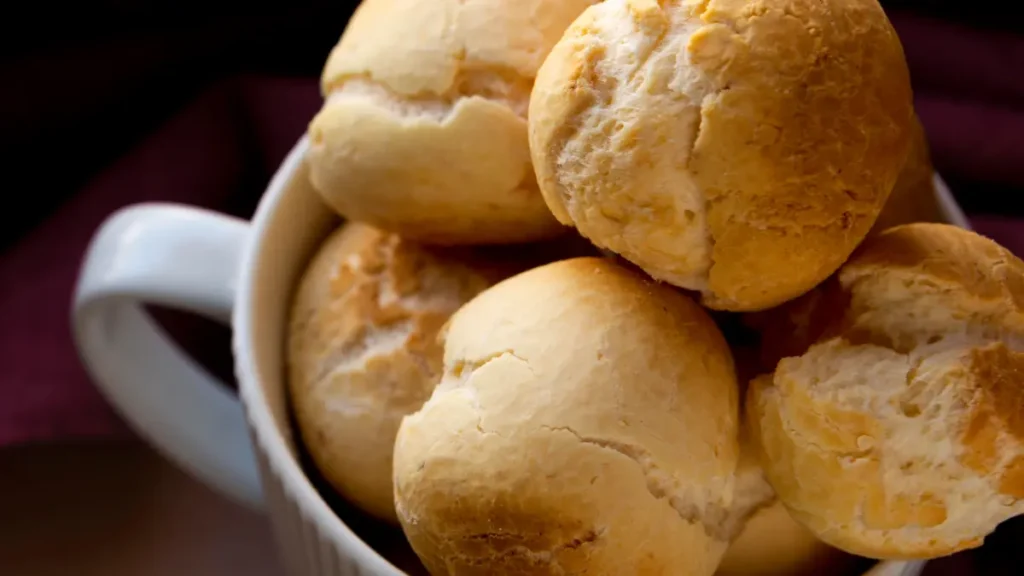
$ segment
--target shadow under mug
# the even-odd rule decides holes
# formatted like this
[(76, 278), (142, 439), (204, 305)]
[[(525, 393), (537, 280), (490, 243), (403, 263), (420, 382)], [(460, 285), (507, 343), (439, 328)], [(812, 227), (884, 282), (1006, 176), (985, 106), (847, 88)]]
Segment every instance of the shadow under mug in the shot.
[[(405, 574), (354, 533), (332, 510), (303, 469), (289, 419), (285, 388), (284, 337), (293, 286), (319, 242), (339, 221), (311, 189), (305, 162), (308, 140), (302, 138), (279, 167), (250, 222), (194, 208), (168, 204), (141, 204), (115, 212), (96, 232), (83, 263), (73, 303), (73, 331), (78, 350), (94, 382), (133, 428), (175, 463), (230, 498), (267, 513), (288, 572), (297, 576), (400, 576)], [(142, 308), (149, 303), (192, 312), (233, 326), (232, 346), (239, 389), (237, 397), (180, 351)], [(880, 562), (868, 573), (877, 576), (917, 576), (924, 562)], [(950, 222), (966, 227), (966, 220), (937, 176), (938, 197)]]

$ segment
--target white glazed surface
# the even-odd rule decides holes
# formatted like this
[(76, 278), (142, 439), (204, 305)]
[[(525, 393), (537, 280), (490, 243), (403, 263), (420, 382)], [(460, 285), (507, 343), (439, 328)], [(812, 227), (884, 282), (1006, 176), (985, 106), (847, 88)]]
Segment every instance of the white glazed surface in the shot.
[[(79, 281), (73, 317), (76, 341), (87, 367), (108, 398), (145, 437), (177, 463), (229, 496), (267, 511), (288, 572), (297, 576), (402, 576), (402, 572), (363, 541), (331, 510), (301, 467), (288, 416), (284, 382), (284, 335), (293, 286), (316, 245), (338, 222), (310, 187), (304, 159), (308, 143), (303, 137), (280, 166), (248, 227), (239, 221), (200, 210), (165, 206), (133, 207), (110, 217), (94, 238)], [(223, 319), (230, 308), (236, 372), (247, 426), (236, 401), (168, 342), (137, 307), (140, 302), (160, 303)], [(870, 576), (917, 576), (925, 562), (881, 562), (869, 572)], [(938, 175), (935, 186), (947, 221), (968, 228), (967, 221)], [(247, 427), (252, 444), (245, 441)]]

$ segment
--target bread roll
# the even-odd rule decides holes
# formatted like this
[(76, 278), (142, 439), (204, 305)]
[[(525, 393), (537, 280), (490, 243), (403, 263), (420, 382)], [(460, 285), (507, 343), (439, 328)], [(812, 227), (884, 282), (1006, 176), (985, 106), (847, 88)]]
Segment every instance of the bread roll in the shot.
[(452, 316), (444, 343), (444, 376), (430, 399), (420, 411), (403, 419), (395, 447), (395, 496), (399, 519), (413, 548), (432, 574), (668, 574), (679, 576), (712, 574), (726, 546), (725, 511), (730, 503), (737, 452), (738, 390), (727, 345), (709, 317), (685, 295), (602, 258), (578, 258), (540, 267), (506, 280), (476, 297)]
[(321, 79), (326, 102), (309, 127), (311, 181), (327, 202), (348, 219), (367, 222), (420, 241), (442, 244), (512, 243), (554, 236), (563, 229), (550, 214), (539, 194), (529, 158), (525, 119), (529, 95), (538, 66), (564, 30), (591, 0), (365, 0), (354, 13), (341, 39), (328, 58)]
[(931, 161), (926, 132), (915, 114), (913, 119), (910, 151), (894, 187), (871, 232), (876, 233), (896, 225), (918, 222), (942, 222), (942, 214), (936, 193), (934, 182), (934, 171)]
[(942, 224), (911, 224), (890, 229), (865, 242), (838, 274), (820, 289), (824, 294), (809, 312), (818, 328), (806, 352), (780, 360), (773, 374), (757, 378), (750, 386), (746, 408), (768, 480), (793, 516), (824, 541), (855, 554), (876, 558), (905, 559), (935, 557), (978, 546), (1002, 520), (1024, 513), (1024, 263), (994, 242), (968, 231)]
[(840, 266), (872, 226), (897, 178), (908, 152), (912, 109), (909, 77), (900, 42), (876, 0), (607, 0), (586, 10), (567, 31), (539, 71), (529, 107), (530, 147), (542, 194), (559, 222), (574, 226), (586, 237), (636, 263), (655, 278), (702, 293), (703, 304), (715, 309), (745, 311), (769, 308), (811, 289)]
[(432, 251), (366, 225), (348, 224), (328, 236), (299, 282), (291, 314), (288, 355), (289, 391), (298, 429), (314, 463), (331, 486), (349, 500), (375, 516), (396, 522), (391, 485), (391, 458), (395, 434), (403, 416), (418, 409), (429, 396), (441, 372), (442, 350), (435, 337), (454, 310), (501, 276), (497, 270), (462, 257)]

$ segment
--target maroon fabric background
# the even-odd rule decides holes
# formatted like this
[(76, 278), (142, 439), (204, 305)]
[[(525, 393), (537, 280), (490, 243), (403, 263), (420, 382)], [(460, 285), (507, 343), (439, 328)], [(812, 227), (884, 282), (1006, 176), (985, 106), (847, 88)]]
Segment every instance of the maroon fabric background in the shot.
[[(87, 378), (75, 354), (69, 330), (69, 304), (81, 257), (94, 231), (107, 215), (121, 206), (137, 202), (167, 200), (207, 207), (246, 217), (251, 214), (264, 181), (297, 138), (320, 103), (314, 81), (237, 79), (219, 84), (207, 92), (99, 176), (0, 257), (0, 361), (0, 445), (67, 436), (98, 436), (120, 431), (122, 427)], [(225, 356), (228, 351), (226, 338), (218, 338), (216, 356)], [(192, 328), (189, 339), (203, 338)]]

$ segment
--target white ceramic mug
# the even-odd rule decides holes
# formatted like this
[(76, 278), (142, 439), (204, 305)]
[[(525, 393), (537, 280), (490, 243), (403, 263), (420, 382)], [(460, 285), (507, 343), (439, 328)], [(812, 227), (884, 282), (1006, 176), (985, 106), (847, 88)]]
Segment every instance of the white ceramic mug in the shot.
[[(398, 576), (405, 574), (363, 541), (332, 511), (301, 467), (288, 412), (285, 390), (284, 338), (292, 289), (317, 244), (339, 222), (310, 188), (304, 159), (308, 144), (304, 138), (293, 149), (271, 181), (251, 223), (199, 209), (165, 204), (131, 206), (110, 216), (95, 235), (84, 262), (74, 300), (73, 327), (78, 350), (97, 385), (133, 427), (172, 460), (224, 494), (268, 513), (286, 568), (295, 576)], [(178, 308), (231, 324), (239, 397), (210, 377), (171, 342), (141, 307), (145, 302)], [(917, 576), (923, 562), (882, 562), (870, 574), (893, 576)], [(940, 200), (951, 223), (967, 225), (959, 209), (938, 177)]]

